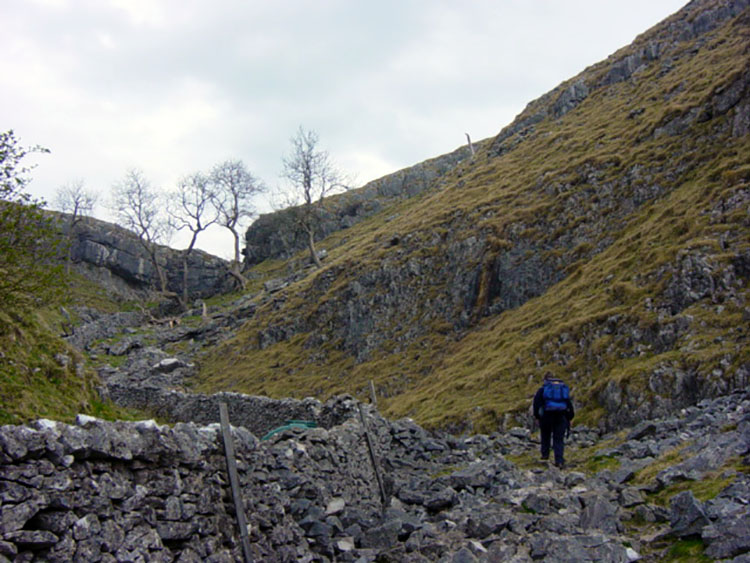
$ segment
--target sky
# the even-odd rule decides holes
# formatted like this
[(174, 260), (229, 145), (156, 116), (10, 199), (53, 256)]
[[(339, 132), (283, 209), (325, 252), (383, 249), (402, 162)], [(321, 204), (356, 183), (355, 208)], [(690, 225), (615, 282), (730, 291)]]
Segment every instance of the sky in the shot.
[[(111, 188), (131, 169), (139, 169), (154, 187), (166, 192), (174, 190), (180, 178), (230, 159), (238, 159), (273, 192), (283, 189), (282, 162), (299, 127), (318, 132), (320, 149), (327, 150), (338, 168), (360, 185), (394, 171), (451, 151), (465, 143), (465, 132), (475, 141), (495, 135), (532, 101), (607, 56), (685, 5), (684, 0), (275, 0), (1, 0), (0, 5), (0, 130), (13, 129), (22, 146), (41, 145), (51, 150), (26, 162), (36, 164), (28, 191), (53, 204), (58, 188), (78, 181), (100, 197), (94, 215), (108, 221)], [(197, 246), (224, 258), (232, 255), (231, 233), (216, 226), (199, 238)], [(270, 211), (270, 194), (255, 202), (259, 212)], [(172, 247), (183, 248), (188, 240), (180, 234), (172, 240)]]

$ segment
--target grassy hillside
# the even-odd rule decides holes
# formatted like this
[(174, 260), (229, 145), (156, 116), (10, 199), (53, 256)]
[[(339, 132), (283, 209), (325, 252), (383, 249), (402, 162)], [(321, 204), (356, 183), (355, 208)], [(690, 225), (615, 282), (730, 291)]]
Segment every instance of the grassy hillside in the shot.
[[(636, 42), (534, 102), (472, 161), (462, 162), (446, 176), (440, 189), (425, 192), (322, 242), (329, 253), (325, 268), (301, 279), (258, 310), (237, 336), (203, 358), (201, 387), (282, 396), (326, 396), (343, 391), (367, 396), (368, 380), (375, 380), (383, 411), (392, 416), (410, 416), (431, 427), (493, 429), (508, 414), (523, 412), (544, 371), (555, 372), (572, 382), (584, 422), (595, 423), (606, 417), (658, 413), (660, 402), (696, 388), (695, 396), (680, 398), (686, 402), (742, 384), (750, 365), (750, 348), (747, 344), (747, 259), (749, 255), (750, 134), (736, 134), (742, 104), (748, 105), (750, 30), (748, 10), (684, 41), (684, 29), (692, 29), (716, 3), (699, 1), (638, 38)], [(563, 95), (582, 82), (588, 91), (566, 107), (559, 105)], [(637, 69), (624, 80), (616, 73), (630, 60)], [(518, 276), (523, 278), (510, 290), (503, 275)], [(660, 56), (649, 55), (656, 43)]]
[[(93, 368), (81, 354), (68, 346), (61, 336), (64, 331), (63, 325), (67, 322), (60, 309), (62, 302), (55, 304), (51, 303), (35, 308), (0, 311), (0, 424), (16, 424), (39, 418), (71, 421), (79, 412), (109, 419), (132, 419), (134, 414), (101, 399), (96, 389), (98, 380)], [(65, 305), (82, 305), (106, 312), (113, 312), (122, 308), (122, 303), (112, 299), (100, 286), (72, 272), (66, 275), (67, 287)]]

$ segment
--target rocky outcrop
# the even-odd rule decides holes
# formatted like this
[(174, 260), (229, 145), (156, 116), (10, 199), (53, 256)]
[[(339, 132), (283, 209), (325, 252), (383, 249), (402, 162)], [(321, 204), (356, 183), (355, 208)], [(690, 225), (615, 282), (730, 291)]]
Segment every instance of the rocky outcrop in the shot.
[[(458, 164), (471, 155), (468, 146), (463, 146), (450, 153), (425, 161), (370, 182), (362, 187), (328, 199), (325, 206), (320, 210), (319, 223), (315, 234), (316, 240), (321, 240), (333, 233), (350, 227), (379, 212), (398, 201), (412, 197), (428, 189), (439, 186), (442, 178)], [(251, 266), (270, 258), (288, 258), (307, 247), (307, 235), (295, 228), (295, 207), (260, 216), (246, 231), (244, 252), (246, 265)], [(474, 146), (482, 146), (481, 141)]]
[[(135, 234), (116, 225), (91, 218), (84, 218), (71, 228), (68, 214), (58, 214), (60, 226), (70, 242), (69, 256), (82, 272), (116, 293), (128, 295), (159, 288), (159, 277), (148, 254)], [(188, 259), (188, 288), (191, 298), (204, 298), (231, 290), (234, 286), (225, 261), (199, 250), (193, 250)], [(159, 246), (157, 254), (159, 263), (167, 274), (167, 290), (181, 294), (183, 283), (183, 257), (181, 252), (164, 246)]]
[[(593, 447), (596, 459), (609, 460), (608, 468), (594, 473), (537, 466), (522, 470), (507, 458), (535, 454), (528, 429), (514, 428), (508, 434), (479, 435), (461, 439), (430, 434), (409, 420), (389, 422), (365, 406), (365, 419), (375, 450), (386, 493), (383, 506), (359, 417), (346, 418), (331, 428), (287, 429), (262, 442), (242, 426), (231, 429), (253, 557), (263, 561), (613, 561), (658, 560), (675, 540), (700, 537), (711, 559), (744, 558), (750, 553), (749, 518), (750, 394), (737, 393), (687, 409), (681, 416), (642, 422), (624, 437), (602, 436), (584, 427), (575, 428), (568, 454), (572, 460), (576, 447)], [(111, 423), (80, 416), (74, 426), (42, 419), (29, 426), (0, 427), (0, 561), (239, 561), (242, 556), (218, 424), (161, 426), (152, 421)], [(713, 498), (698, 498), (690, 483), (717, 484)], [(353, 413), (359, 408), (349, 397), (334, 400)], [(660, 469), (644, 479), (639, 471), (652, 466)], [(654, 502), (666, 494), (667, 506)]]

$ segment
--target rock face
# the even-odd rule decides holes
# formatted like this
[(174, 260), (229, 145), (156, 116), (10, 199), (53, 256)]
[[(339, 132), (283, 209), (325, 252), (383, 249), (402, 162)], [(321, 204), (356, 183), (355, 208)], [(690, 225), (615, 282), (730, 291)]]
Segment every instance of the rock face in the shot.
[[(516, 428), (507, 434), (479, 435), (463, 439), (430, 434), (409, 420), (389, 422), (368, 407), (363, 409), (385, 486), (385, 506), (374, 475), (355, 400), (339, 396), (319, 410), (342, 415), (330, 428), (289, 429), (261, 442), (243, 426), (231, 429), (253, 556), (258, 561), (600, 561), (633, 561), (644, 555), (659, 560), (663, 548), (679, 538), (702, 538), (710, 558), (747, 557), (750, 552), (750, 477), (750, 394), (737, 393), (687, 409), (683, 416), (645, 422), (617, 441), (582, 427), (575, 428), (570, 449), (594, 445), (601, 439), (615, 446), (599, 448), (597, 457), (617, 460), (616, 467), (593, 474), (550, 468), (520, 469), (505, 456), (536, 452), (527, 429)], [(240, 561), (242, 556), (218, 424), (179, 423), (170, 428), (153, 422), (111, 423), (80, 415), (75, 426), (41, 419), (30, 426), (0, 427), (0, 561)], [(698, 500), (690, 490), (672, 495), (669, 509), (652, 502), (651, 495), (667, 493), (674, 484), (714, 479), (718, 469), (722, 483), (712, 500)], [(678, 461), (637, 486), (632, 479), (638, 470), (679, 448)]]
[[(463, 146), (450, 153), (431, 159), (370, 182), (362, 187), (332, 198), (321, 212), (320, 222), (315, 239), (320, 240), (337, 231), (348, 228), (377, 213), (397, 201), (412, 197), (426, 190), (440, 185), (441, 178), (463, 160), (470, 156), (469, 147)], [(294, 208), (260, 216), (248, 229), (245, 236), (245, 263), (249, 266), (259, 263), (269, 258), (288, 258), (307, 247), (306, 234), (294, 230)]]
[[(60, 214), (60, 224), (71, 243), (70, 256), (74, 263), (78, 264), (86, 274), (118, 293), (130, 293), (159, 288), (159, 280), (149, 256), (134, 233), (112, 224), (91, 218), (86, 218), (75, 226), (71, 232), (68, 215)], [(225, 261), (199, 250), (192, 250), (188, 260), (188, 286), (190, 297), (202, 298), (228, 291), (234, 287)], [(183, 283), (183, 262), (181, 252), (161, 245), (158, 251), (158, 258), (167, 275), (167, 290), (181, 294)]]

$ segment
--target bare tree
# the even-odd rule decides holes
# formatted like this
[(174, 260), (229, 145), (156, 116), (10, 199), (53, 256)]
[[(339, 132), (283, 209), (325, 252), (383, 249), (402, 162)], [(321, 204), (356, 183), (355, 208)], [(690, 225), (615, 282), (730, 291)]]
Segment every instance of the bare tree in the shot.
[(161, 211), (161, 203), (162, 195), (152, 187), (141, 171), (134, 169), (130, 169), (122, 180), (113, 187), (113, 204), (112, 208), (122, 226), (136, 233), (142, 246), (148, 254), (159, 279), (160, 288), (162, 292), (167, 292), (167, 281), (166, 274), (158, 259), (158, 245), (168, 242), (171, 227)]
[(318, 134), (300, 127), (295, 137), (291, 138), (292, 148), (291, 153), (283, 159), (283, 177), (290, 181), (294, 199), (298, 205), (295, 214), (297, 224), (307, 237), (307, 244), (311, 259), (318, 268), (323, 267), (315, 248), (315, 233), (320, 221), (325, 197), (339, 191), (347, 189), (342, 175), (332, 163), (328, 153), (318, 148)]
[(228, 229), (234, 237), (234, 257), (230, 271), (244, 290), (247, 281), (242, 274), (242, 269), (240, 257), (240, 230), (244, 220), (252, 217), (256, 214), (252, 201), (253, 197), (265, 191), (263, 184), (248, 171), (241, 160), (228, 160), (216, 165), (211, 172), (211, 182), (213, 193), (213, 201), (219, 213), (218, 223)]
[(218, 211), (212, 203), (213, 195), (209, 178), (204, 174), (197, 172), (184, 177), (178, 182), (177, 191), (171, 194), (168, 204), (168, 212), (177, 230), (188, 229), (192, 234), (189, 244), (182, 254), (183, 262), (183, 280), (182, 297), (183, 307), (187, 307), (189, 301), (188, 284), (188, 260), (197, 240), (199, 233), (205, 230), (218, 220)]
[[(98, 197), (96, 193), (85, 189), (83, 180), (78, 179), (61, 186), (57, 189), (55, 203), (57, 208), (61, 211), (69, 215), (68, 228), (68, 236), (71, 241), (74, 239), (76, 227), (83, 219), (86, 215), (91, 215), (96, 204)], [(72, 243), (67, 246), (67, 253), (66, 272), (69, 273), (70, 265), (72, 262)]]
[(91, 215), (98, 201), (98, 194), (84, 188), (84, 180), (77, 179), (59, 187), (56, 193), (56, 197), (55, 202), (58, 209), (63, 212), (71, 215), (70, 224), (71, 230), (82, 220), (84, 216)]

